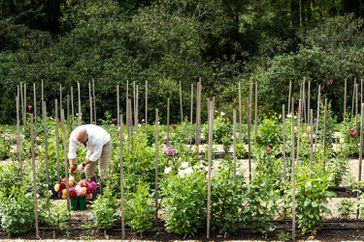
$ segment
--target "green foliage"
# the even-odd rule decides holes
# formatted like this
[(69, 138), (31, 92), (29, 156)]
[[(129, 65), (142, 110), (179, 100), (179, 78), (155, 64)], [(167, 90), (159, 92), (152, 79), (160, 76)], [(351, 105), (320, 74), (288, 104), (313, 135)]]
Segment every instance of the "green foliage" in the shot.
[(355, 202), (348, 199), (342, 199), (336, 206), (340, 214), (340, 217), (346, 219), (348, 219), (350, 215), (354, 212), (354, 208)]
[(114, 225), (118, 219), (118, 215), (117, 208), (119, 207), (118, 200), (114, 197), (113, 197), (111, 192), (109, 189), (105, 189), (103, 195), (98, 197), (92, 206), (92, 211), (91, 215), (93, 222), (92, 227), (98, 229), (105, 229), (103, 230), (111, 229)]
[(161, 182), (163, 198), (162, 205), (165, 211), (165, 227), (168, 232), (179, 234), (196, 234), (200, 228), (204, 226), (206, 219), (206, 211), (207, 203), (206, 199), (207, 195), (207, 189), (206, 191), (207, 184), (204, 170), (192, 170), (192, 173), (186, 174), (180, 170), (178, 174), (171, 173)]
[(212, 179), (212, 225), (213, 229), (222, 234), (225, 233), (234, 233), (238, 231), (241, 220), (242, 206), (244, 195), (242, 190), (243, 180), (244, 180), (242, 176), (237, 176), (234, 180), (233, 173), (233, 168), (231, 160), (226, 160), (220, 166), (219, 170), (214, 173)]
[(344, 178), (347, 174), (349, 169), (349, 160), (346, 158), (342, 157), (338, 158), (333, 158), (327, 161), (327, 164), (330, 170), (332, 178), (331, 178), (333, 183), (336, 187), (340, 186), (340, 185)]
[(131, 227), (131, 229), (137, 232), (141, 233), (149, 229), (153, 226), (155, 208), (153, 205), (153, 197), (151, 193), (150, 195), (149, 189), (149, 185), (145, 183), (139, 183), (136, 187), (136, 192), (130, 195), (131, 197), (127, 200), (125, 210), (126, 224)]
[(281, 128), (279, 123), (275, 118), (269, 119), (270, 118), (266, 118), (261, 121), (257, 131), (257, 137), (256, 139), (258, 144), (262, 146), (268, 146), (272, 148), (279, 144), (281, 141), (281, 132), (282, 134)]
[(328, 213), (331, 211), (325, 206), (328, 202), (328, 198), (332, 196), (332, 192), (327, 191), (330, 184), (329, 173), (322, 169), (322, 164), (318, 163), (312, 167), (304, 165), (299, 165), (296, 170), (296, 202), (297, 222), (298, 226), (301, 230), (301, 233), (304, 234), (310, 233), (315, 235), (320, 228), (323, 218), (323, 213)]
[(3, 160), (9, 158), (11, 154), (10, 151), (11, 146), (12, 142), (12, 136), (8, 135), (10, 134), (3, 133), (0, 130), (0, 160)]
[[(213, 130), (214, 128), (213, 137), (213, 142), (217, 144), (224, 144), (223, 140), (225, 140), (225, 142), (229, 142), (228, 139), (231, 139), (232, 133), (232, 126), (230, 122), (225, 116), (221, 115), (218, 115), (214, 120), (214, 125)], [(208, 136), (208, 126), (204, 125), (202, 131), (204, 136), (206, 140)]]

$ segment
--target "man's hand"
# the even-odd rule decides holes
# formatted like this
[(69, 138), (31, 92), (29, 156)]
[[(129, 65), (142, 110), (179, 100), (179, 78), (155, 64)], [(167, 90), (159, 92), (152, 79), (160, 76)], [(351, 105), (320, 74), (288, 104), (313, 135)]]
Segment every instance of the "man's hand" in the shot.
[(82, 163), (78, 165), (78, 172), (81, 172), (84, 168), (83, 164)]

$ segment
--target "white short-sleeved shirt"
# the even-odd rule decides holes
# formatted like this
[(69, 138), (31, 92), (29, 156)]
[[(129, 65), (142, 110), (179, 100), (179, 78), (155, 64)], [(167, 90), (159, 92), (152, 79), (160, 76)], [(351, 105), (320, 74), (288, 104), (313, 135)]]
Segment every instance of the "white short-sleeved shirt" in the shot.
[(84, 144), (80, 143), (76, 138), (75, 134), (79, 128), (80, 129), (85, 128), (87, 132), (88, 136), (88, 140), (85, 147), (90, 155), (88, 159), (93, 162), (97, 161), (100, 157), (102, 152), (103, 146), (111, 140), (109, 133), (104, 129), (98, 126), (91, 124), (86, 124), (88, 125), (83, 125), (79, 126), (74, 130), (72, 132), (70, 136), (69, 143), (68, 159), (75, 159), (76, 157), (77, 146), (80, 145), (80, 146), (84, 146)]

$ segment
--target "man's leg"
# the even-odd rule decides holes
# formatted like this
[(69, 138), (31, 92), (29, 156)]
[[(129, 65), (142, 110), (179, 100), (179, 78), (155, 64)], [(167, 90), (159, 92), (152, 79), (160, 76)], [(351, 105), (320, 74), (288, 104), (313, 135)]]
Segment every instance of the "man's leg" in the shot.
[(112, 148), (111, 141), (107, 143), (103, 146), (103, 148), (102, 153), (100, 157), (99, 164), (99, 174), (101, 179), (103, 179), (107, 178), (109, 173), (108, 170), (109, 163), (112, 150)]
[(95, 176), (96, 162), (91, 162), (87, 164), (84, 169), (85, 170), (85, 174), (87, 179), (95, 180)]

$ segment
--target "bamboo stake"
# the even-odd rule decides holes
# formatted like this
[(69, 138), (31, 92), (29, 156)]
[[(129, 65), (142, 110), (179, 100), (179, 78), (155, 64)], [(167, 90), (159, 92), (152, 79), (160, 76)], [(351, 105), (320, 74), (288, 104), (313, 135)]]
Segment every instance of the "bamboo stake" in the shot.
[(119, 97), (120, 99), (119, 94), (119, 84), (117, 84), (116, 88), (117, 104), (117, 126), (120, 127), (120, 121), (121, 123), (120, 118), (120, 110)]
[(60, 97), (59, 101), (60, 111), (60, 113), (63, 108), (63, 98), (62, 89), (62, 85), (60, 85), (59, 93)]
[(93, 78), (92, 81), (92, 85), (93, 99), (92, 97), (93, 103), (93, 108), (94, 116), (93, 120), (95, 124), (97, 124), (96, 109), (96, 103), (95, 88), (95, 82)]
[(308, 118), (307, 120), (309, 123), (310, 118), (310, 114), (311, 116), (310, 111), (311, 107), (310, 107), (311, 91), (311, 81), (308, 81), (308, 85), (307, 98), (307, 109), (308, 115), (307, 113)]
[(136, 108), (135, 112), (136, 120), (135, 122), (136, 132), (138, 131), (139, 118), (138, 114), (139, 116), (139, 85), (136, 85), (136, 98), (135, 102), (136, 102), (135, 104)]
[(358, 125), (359, 127), (358, 122), (358, 98), (359, 100), (358, 93), (359, 93), (358, 90), (358, 84), (356, 84), (355, 90), (356, 88), (355, 97), (356, 97), (355, 102), (355, 120), (356, 130), (358, 130)]
[[(319, 119), (320, 110), (321, 90), (321, 85), (319, 85), (318, 88), (318, 92), (317, 107), (316, 122), (315, 139), (315, 152), (317, 152), (318, 148), (317, 149), (318, 140), (317, 142), (318, 137), (318, 133)], [(315, 160), (315, 157), (314, 158)]]
[(24, 104), (23, 98), (24, 100), (23, 95), (23, 85), (21, 81), (20, 84), (20, 101), (21, 113), (23, 126), (25, 124), (24, 117), (24, 109), (23, 102)]
[(258, 84), (256, 81), (255, 86), (255, 107), (254, 109), (255, 113), (254, 130), (254, 144), (256, 144), (257, 129), (258, 125), (258, 104), (257, 106), (258, 100)]
[(148, 82), (146, 79), (145, 84), (145, 125), (149, 124), (148, 123)]
[(159, 152), (158, 130), (158, 121), (159, 123), (158, 109), (156, 109), (155, 126), (156, 126), (155, 141), (155, 209), (155, 224), (157, 224), (158, 220), (158, 158)]
[(170, 114), (170, 98), (167, 98), (167, 121), (166, 119), (167, 123), (167, 131), (166, 129), (167, 133), (167, 146), (169, 146), (169, 134), (170, 130), (169, 130)]
[(233, 109), (233, 153), (234, 169), (234, 180), (236, 177), (237, 164), (236, 149), (236, 142), (237, 144), (236, 140), (237, 136), (236, 138), (236, 109)]
[(353, 88), (352, 97), (352, 103), (351, 112), (351, 116), (352, 118), (354, 114), (355, 102), (355, 95), (356, 89), (355, 91), (356, 87), (356, 80), (354, 80)]
[[(306, 102), (306, 83), (305, 76), (303, 82), (302, 97), (301, 102), (304, 119), (304, 122), (307, 123), (307, 117)], [(299, 162), (298, 159), (297, 162)]]
[(201, 131), (200, 127), (201, 121), (201, 77), (197, 85), (197, 91), (196, 96), (197, 94), (196, 117), (196, 136), (195, 140), (197, 153), (199, 153), (199, 148), (201, 136)]
[(287, 109), (289, 113), (290, 111), (290, 107), (291, 109), (290, 104), (291, 100), (292, 86), (292, 81), (290, 81), (289, 86), (289, 90), (288, 103), (288, 107), (287, 105), (288, 109)]
[[(24, 104), (23, 102), (24, 110), (24, 117), (23, 115), (24, 119), (24, 124), (26, 124), (26, 108), (27, 104), (26, 106), (27, 100), (27, 85), (25, 82), (23, 88), (24, 88), (23, 92), (24, 90), (24, 98), (23, 100)], [(36, 125), (36, 121), (35, 119), (35, 123)]]
[(310, 165), (312, 168), (313, 162), (313, 111), (314, 110), (310, 109), (310, 113), (309, 118), (310, 116), (310, 122), (309, 120), (310, 124)]
[(295, 144), (294, 125), (294, 100), (292, 97), (292, 102), (291, 109), (292, 107), (291, 114), (291, 148), (292, 146), (291, 155), (291, 160), (292, 170), (291, 174), (292, 190), (292, 236), (293, 240), (295, 240), (296, 234), (296, 196), (295, 192), (296, 188), (295, 173)]
[(65, 124), (64, 115), (64, 111), (62, 108), (61, 113), (61, 124), (63, 140), (63, 147), (64, 165), (65, 172), (66, 186), (66, 191), (67, 197), (66, 195), (67, 203), (67, 208), (69, 212), (70, 210), (70, 206), (69, 187), (69, 180), (68, 171), (67, 152), (67, 148), (66, 143), (67, 145), (66, 136)]
[(133, 110), (134, 114), (134, 125), (137, 125), (137, 121), (136, 112), (137, 114), (136, 105), (136, 85), (134, 80), (133, 85), (133, 104), (134, 112)]
[[(126, 103), (126, 107), (125, 105), (126, 111), (128, 109), (128, 105), (129, 95), (129, 83), (127, 79), (126, 90), (126, 101), (125, 99)], [(127, 114), (126, 116), (128, 116), (128, 111)], [(127, 121), (126, 122), (127, 124)]]
[(180, 80), (179, 84), (180, 104), (180, 111), (181, 123), (183, 123), (183, 106), (182, 91), (182, 84)]
[(56, 148), (56, 153), (57, 171), (57, 176), (58, 184), (60, 184), (61, 180), (60, 169), (60, 165), (59, 148), (59, 125), (58, 108), (58, 101), (59, 100), (55, 99), (55, 130)]
[(37, 103), (36, 99), (37, 101), (36, 94), (36, 85), (33, 81), (33, 96), (34, 110), (34, 114), (35, 124), (37, 120)]
[(191, 98), (190, 103), (191, 101), (190, 106), (191, 104), (190, 109), (190, 139), (189, 137), (190, 143), (190, 147), (191, 149), (192, 141), (192, 134), (193, 130), (192, 126), (193, 124), (193, 100), (194, 84), (191, 84)]
[(239, 98), (238, 96), (239, 102), (239, 139), (242, 143), (243, 145), (242, 136), (242, 107), (241, 92), (241, 83), (239, 80), (239, 94), (238, 92)]
[(43, 122), (44, 136), (45, 154), (46, 178), (47, 190), (51, 189), (50, 188), (49, 179), (49, 163), (48, 146), (48, 129), (47, 124), (46, 103), (47, 102), (43, 101), (42, 106), (43, 112), (42, 110), (43, 116)]
[(74, 129), (74, 97), (73, 90), (73, 86), (71, 86), (71, 106), (72, 122), (72, 129)]
[[(283, 103), (282, 108), (282, 138), (283, 148), (282, 146), (283, 152), (283, 180), (285, 184), (286, 182), (286, 176), (287, 172), (286, 163), (286, 149), (285, 132), (285, 106)], [(289, 110), (288, 111), (289, 113)]]
[(36, 234), (36, 239), (40, 239), (39, 230), (39, 225), (38, 206), (38, 201), (37, 194), (38, 196), (37, 187), (37, 178), (36, 173), (37, 175), (35, 160), (35, 138), (33, 114), (30, 114), (31, 124), (31, 146), (32, 162), (32, 166), (33, 186), (33, 194), (34, 210), (34, 214)]
[(80, 84), (78, 80), (77, 84), (78, 92), (78, 125), (81, 125), (82, 121), (81, 103), (81, 97)]
[(44, 102), (44, 83), (42, 78), (41, 81), (41, 104), (42, 102), (43, 100)]
[(302, 101), (303, 100), (299, 99), (299, 104), (297, 124), (297, 155), (296, 160), (299, 165), (300, 159), (299, 155), (300, 147), (300, 132), (301, 134), (300, 129), (301, 119), (302, 105)]
[[(122, 235), (122, 239), (125, 239), (125, 223), (124, 204), (124, 170), (123, 151), (124, 138), (123, 133), (123, 117), (122, 113), (119, 117), (118, 115), (118, 120), (120, 120), (119, 132), (120, 144), (120, 181), (121, 201), (121, 225)], [(119, 87), (119, 85), (116, 86)]]
[(20, 124), (20, 108), (19, 91), (19, 85), (17, 88), (16, 105), (17, 128), (16, 126), (17, 133), (17, 150), (19, 166), (20, 170), (22, 171), (23, 164), (22, 157), (21, 139), (20, 131), (21, 133)]
[(248, 109), (246, 110), (248, 110), (247, 114), (248, 118), (247, 120), (248, 120), (247, 124), (248, 128), (248, 151), (249, 169), (249, 183), (252, 179), (251, 168), (251, 110), (252, 104), (251, 106), (252, 100), (252, 82), (250, 82), (249, 87), (249, 97), (247, 101)]
[(361, 83), (360, 94), (361, 99), (360, 102), (362, 105), (363, 101), (363, 79), (361, 79)]
[(94, 123), (93, 122), (93, 116), (92, 105), (93, 107), (92, 97), (91, 82), (88, 82), (89, 92), (89, 112), (90, 124)]
[(323, 141), (323, 148), (324, 164), (324, 169), (326, 165), (326, 139), (327, 133), (326, 135), (327, 129), (327, 114), (328, 116), (327, 111), (327, 98), (325, 98), (324, 116), (324, 124)]
[[(362, 115), (361, 116), (360, 133), (360, 142), (359, 157), (359, 161), (358, 178), (358, 183), (361, 182), (362, 170), (362, 166), (363, 148), (363, 132), (364, 114), (363, 116), (364, 110), (364, 103), (362, 103), (361, 106), (361, 111)], [(359, 205), (360, 195), (359, 191), (357, 194), (358, 205), (357, 206), (356, 217), (358, 220), (359, 214)], [(360, 186), (358, 186), (358, 190), (360, 190)]]
[(213, 134), (214, 106), (213, 101), (209, 101), (208, 104), (209, 113), (208, 114), (208, 121), (209, 125), (208, 126), (209, 130), (208, 139), (209, 146), (208, 157), (208, 189), (207, 208), (207, 238), (210, 238), (210, 230), (211, 210), (211, 183), (212, 163), (212, 156)]
[(346, 112), (346, 107), (347, 103), (346, 105), (347, 99), (347, 78), (345, 78), (344, 85), (344, 99), (343, 114), (343, 120), (345, 120)]

